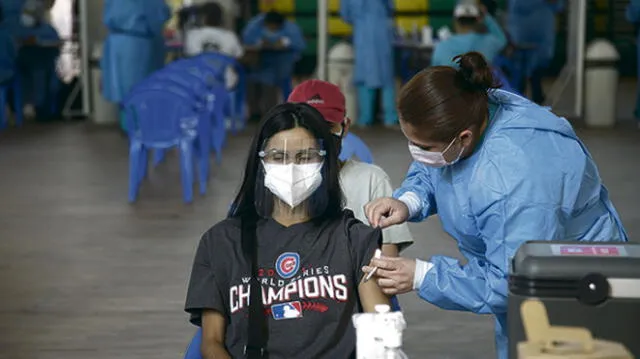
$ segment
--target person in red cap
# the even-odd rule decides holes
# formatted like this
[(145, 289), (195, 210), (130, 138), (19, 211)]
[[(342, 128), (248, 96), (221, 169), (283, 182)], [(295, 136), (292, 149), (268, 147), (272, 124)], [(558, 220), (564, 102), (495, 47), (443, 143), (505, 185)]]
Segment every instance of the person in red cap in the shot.
[[(364, 206), (374, 199), (390, 196), (393, 191), (390, 179), (384, 170), (373, 164), (353, 160), (350, 153), (343, 148), (340, 157), (341, 163), (340, 180), (346, 203), (345, 207), (353, 211), (356, 218), (364, 223), (370, 224), (364, 212)], [(317, 109), (332, 127), (332, 131), (336, 137), (338, 146), (342, 147), (342, 140), (348, 134), (350, 121), (346, 113), (345, 97), (336, 85), (320, 80), (309, 80), (303, 82), (294, 88), (287, 101), (298, 103), (306, 103)], [(412, 243), (413, 239), (407, 225), (403, 224), (399, 226), (392, 226), (383, 230), (383, 244), (382, 251), (385, 256), (397, 256), (399, 251)]]

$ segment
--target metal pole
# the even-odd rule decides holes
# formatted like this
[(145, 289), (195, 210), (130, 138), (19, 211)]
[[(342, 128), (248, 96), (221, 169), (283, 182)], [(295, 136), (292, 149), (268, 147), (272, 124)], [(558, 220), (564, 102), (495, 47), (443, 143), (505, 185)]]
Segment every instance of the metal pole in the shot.
[(576, 66), (576, 92), (574, 112), (575, 112), (577, 117), (582, 117), (583, 112), (584, 92), (584, 62), (586, 43), (586, 23), (587, 5), (586, 0), (576, 0), (578, 3), (578, 20), (576, 26), (578, 27), (577, 32), (577, 37), (574, 41), (578, 41), (577, 52), (578, 60)]
[(90, 70), (89, 66), (90, 48), (89, 50), (90, 43), (88, 27), (89, 16), (88, 15), (88, 0), (80, 0), (79, 8), (80, 38), (81, 60), (82, 103), (82, 112), (84, 116), (89, 116), (92, 112), (90, 97), (90, 92), (91, 88), (90, 83)]
[(328, 36), (328, 0), (318, 0), (317, 13), (317, 21), (318, 25), (317, 38), (318, 39), (317, 46), (317, 75), (318, 79), (327, 81), (327, 71), (326, 66), (327, 66)]

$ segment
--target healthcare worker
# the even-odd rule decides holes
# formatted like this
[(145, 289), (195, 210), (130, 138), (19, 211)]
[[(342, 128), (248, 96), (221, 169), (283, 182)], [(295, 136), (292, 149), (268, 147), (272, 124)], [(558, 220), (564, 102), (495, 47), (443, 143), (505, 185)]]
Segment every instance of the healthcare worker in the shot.
[[(511, 39), (518, 49), (513, 59), (515, 72), (514, 76), (523, 77), (531, 81), (531, 97), (534, 102), (541, 104), (546, 100), (542, 88), (542, 79), (544, 72), (549, 65), (554, 56), (556, 32), (556, 14), (564, 9), (564, 0), (510, 0), (508, 4), (508, 11), (507, 26)], [(512, 83), (520, 93), (524, 93), (527, 84), (515, 79)]]
[(479, 6), (474, 3), (461, 3), (456, 6), (454, 10), (454, 27), (456, 34), (445, 40), (438, 43), (435, 47), (431, 62), (431, 66), (441, 66), (454, 65), (453, 58), (458, 55), (472, 51), (480, 52), (491, 63), (507, 44), (507, 38), (499, 25), (493, 17), (489, 14), (484, 6)]
[[(5, 87), (14, 76), (16, 67), (17, 49), (15, 40), (6, 25), (4, 14), (4, 5), (0, 4), (0, 85)], [(4, 109), (0, 109), (0, 110), (4, 111)]]
[[(108, 30), (108, 36), (105, 42), (101, 61), (102, 77), (102, 89), (104, 98), (111, 102), (120, 103), (134, 86), (153, 72), (163, 67), (166, 54), (163, 33), (164, 26), (171, 15), (171, 10), (164, 0), (105, 0), (103, 21)], [(124, 117), (121, 115), (121, 127), (126, 131)]]
[(48, 12), (52, 3), (48, 1), (38, 0), (27, 0), (24, 4), (23, 11), (21, 16), (22, 28), (19, 35), (21, 46), (18, 53), (18, 68), (23, 87), (24, 99), (25, 103), (34, 103), (37, 121), (48, 121), (56, 118), (53, 108), (60, 82), (55, 68), (61, 51), (62, 42), (57, 31), (50, 23), (48, 17)]
[(507, 302), (509, 262), (523, 243), (528, 240), (627, 241), (627, 234), (603, 184), (593, 159), (568, 122), (564, 119), (518, 95), (492, 88), (493, 80), (489, 66), (480, 53), (466, 53), (459, 58), (459, 69), (451, 67), (432, 67), (421, 72), (405, 85), (400, 94), (398, 105), (401, 127), (409, 142), (409, 150), (414, 160), (401, 187), (394, 192), (393, 198), (377, 199), (366, 205), (365, 211), (371, 224), (383, 228), (409, 220), (421, 221), (437, 213), (444, 230), (456, 240), (460, 251), (468, 259), (466, 264), (448, 256), (435, 256), (426, 261), (398, 257), (373, 260), (379, 285), (389, 295), (408, 292), (415, 289), (421, 298), (443, 309), (468, 311), (480, 314), (493, 314), (496, 319), (496, 339), (498, 358), (507, 359)]
[(397, 113), (395, 107), (395, 94), (393, 33), (392, 18), (394, 9), (393, 0), (341, 0), (340, 5), (340, 13), (343, 20), (353, 26), (353, 40), (355, 52), (355, 68), (354, 81), (358, 92), (359, 114), (357, 125), (368, 126), (373, 123), (376, 107), (374, 103), (377, 89), (382, 89), (382, 94), (384, 117), (384, 125), (393, 126), (397, 124)]
[(19, 32), (21, 28), (21, 17), (24, 4), (25, 0), (0, 0), (0, 4), (2, 7), (4, 15), (4, 20), (3, 25), (13, 36), (17, 37)]
[(245, 45), (260, 51), (258, 63), (249, 69), (247, 77), (250, 82), (248, 94), (252, 117), (259, 118), (278, 102), (277, 96), (280, 91), (283, 100), (289, 96), (292, 86), (291, 82), (295, 63), (300, 59), (302, 51), (307, 47), (300, 26), (288, 20), (282, 14), (272, 11), (256, 16), (249, 21), (242, 33), (242, 40)]
[[(640, 25), (640, 0), (631, 0), (626, 9), (626, 17), (629, 22), (633, 23), (636, 27)], [(634, 116), (636, 120), (640, 129), (640, 81), (637, 87), (636, 106), (634, 112)], [(637, 59), (638, 65), (637, 65), (639, 80), (640, 78), (640, 32), (638, 32), (636, 41), (638, 58)]]

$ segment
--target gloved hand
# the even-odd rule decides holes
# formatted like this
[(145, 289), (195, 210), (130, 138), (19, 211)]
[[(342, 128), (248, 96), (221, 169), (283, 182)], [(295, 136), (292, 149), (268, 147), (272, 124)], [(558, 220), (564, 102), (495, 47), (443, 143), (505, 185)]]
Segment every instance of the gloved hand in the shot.
[(376, 227), (385, 228), (394, 225), (406, 222), (409, 218), (409, 209), (406, 204), (401, 201), (390, 197), (380, 198), (372, 201), (365, 205), (365, 213), (369, 222), (372, 227)]

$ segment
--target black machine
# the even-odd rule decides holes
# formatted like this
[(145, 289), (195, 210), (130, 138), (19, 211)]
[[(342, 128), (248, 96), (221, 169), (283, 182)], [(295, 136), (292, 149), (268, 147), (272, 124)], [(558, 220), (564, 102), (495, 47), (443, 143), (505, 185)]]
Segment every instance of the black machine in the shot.
[(566, 242), (532, 241), (524, 244), (518, 251), (513, 259), (509, 281), (508, 326), (510, 340), (509, 347), (509, 359), (517, 359), (517, 344), (526, 340), (520, 314), (520, 306), (523, 301), (530, 298), (536, 298), (543, 302), (546, 307), (550, 321), (555, 325), (578, 327), (589, 329), (595, 338), (617, 342), (624, 345), (636, 358), (640, 358), (640, 244), (634, 244), (614, 242)]

